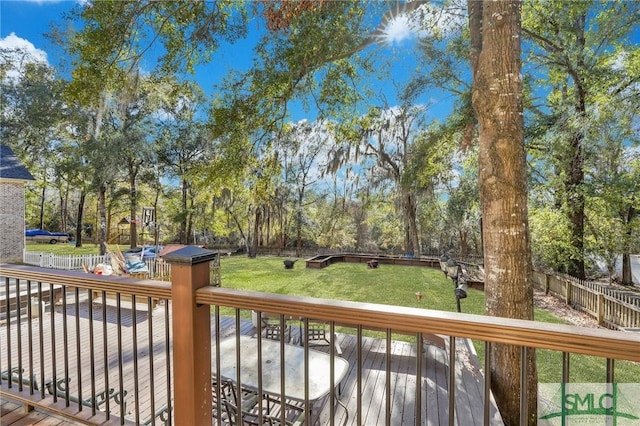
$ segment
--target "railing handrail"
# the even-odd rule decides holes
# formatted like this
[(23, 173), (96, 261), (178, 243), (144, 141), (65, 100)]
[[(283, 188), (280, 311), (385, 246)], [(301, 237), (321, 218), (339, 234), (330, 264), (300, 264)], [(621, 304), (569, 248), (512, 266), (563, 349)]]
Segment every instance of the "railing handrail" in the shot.
[[(207, 287), (196, 291), (196, 303), (227, 306), (315, 318), (343, 324), (352, 324), (355, 317), (359, 323), (367, 327), (389, 329), (400, 332), (418, 332), (449, 335), (536, 348), (558, 350), (640, 362), (640, 337), (632, 333), (496, 317), (376, 304), (371, 304), (297, 296), (283, 295), (213, 287)], [(138, 280), (134, 288), (127, 277), (90, 275), (76, 271), (64, 271), (20, 265), (0, 265), (0, 274), (6, 269), (10, 276), (26, 280), (46, 282), (51, 281), (73, 287), (87, 288), (96, 291), (108, 291), (131, 295), (171, 299), (171, 283), (162, 281)]]
[[(287, 315), (302, 316), (344, 324), (353, 324), (356, 317), (357, 323), (366, 327), (387, 329), (408, 333), (417, 332), (448, 335), (535, 348), (565, 351), (640, 362), (640, 336), (630, 333), (539, 322), (433, 310), (373, 304), (256, 292), (226, 288), (206, 287), (196, 291), (196, 303), (227, 306), (266, 312), (279, 312)], [(56, 270), (20, 265), (0, 265), (0, 274), (26, 280), (45, 282), (49, 281), (74, 287), (161, 299), (171, 299), (171, 283), (159, 281), (134, 279), (122, 277), (92, 275), (77, 271)]]
[(196, 303), (223, 306), (267, 312), (278, 312), (286, 315), (306, 317), (347, 325), (354, 324), (354, 318), (358, 318), (356, 323), (365, 327), (388, 329), (399, 332), (439, 334), (528, 347), (578, 353), (614, 359), (622, 359), (640, 362), (640, 337), (631, 333), (540, 322), (434, 310), (386, 305), (274, 294), (224, 288), (205, 287), (196, 291)]
[[(170, 282), (141, 279), (135, 279), (128, 277), (94, 275), (79, 271), (74, 271), (42, 268), (30, 266), (1, 264), (0, 269), (0, 275), (37, 282), (51, 282), (68, 286), (87, 289), (94, 291), (103, 291), (117, 293), (130, 296), (132, 295), (162, 299), (171, 299), (172, 290)], [(136, 285), (131, 285), (134, 280)]]

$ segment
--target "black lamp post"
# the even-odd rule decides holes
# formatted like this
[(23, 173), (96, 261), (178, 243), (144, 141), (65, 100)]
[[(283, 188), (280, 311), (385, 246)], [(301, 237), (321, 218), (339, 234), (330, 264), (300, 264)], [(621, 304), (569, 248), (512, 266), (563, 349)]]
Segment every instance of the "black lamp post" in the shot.
[(462, 276), (460, 276), (458, 280), (458, 284), (454, 290), (456, 299), (457, 311), (457, 312), (461, 312), (460, 298), (461, 299), (463, 299), (467, 297), (467, 291), (468, 287), (466, 283), (466, 279)]
[(454, 259), (449, 259), (446, 263), (446, 273), (448, 277), (452, 279), (454, 286), (454, 292), (456, 299), (457, 312), (461, 312), (460, 299), (467, 298), (467, 291), (468, 287), (465, 279), (460, 272), (460, 266)]

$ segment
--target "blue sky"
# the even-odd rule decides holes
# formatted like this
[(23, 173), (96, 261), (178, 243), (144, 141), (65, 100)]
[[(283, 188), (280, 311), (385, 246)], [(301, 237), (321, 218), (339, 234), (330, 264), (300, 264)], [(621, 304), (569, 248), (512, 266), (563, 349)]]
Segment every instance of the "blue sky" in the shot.
[[(4, 46), (24, 46), (29, 50), (36, 50), (41, 57), (45, 53), (47, 61), (50, 65), (57, 66), (61, 51), (43, 36), (50, 31), (52, 22), (61, 20), (62, 14), (71, 10), (80, 0), (59, 1), (55, 0), (0, 0), (0, 42)], [(411, 23), (404, 19), (397, 19), (387, 26), (383, 44), (374, 48), (383, 49), (383, 54), (392, 55), (398, 59), (394, 62), (392, 73), (394, 79), (405, 82), (416, 69), (417, 65), (413, 51), (416, 41), (416, 33), (411, 28)], [(200, 66), (194, 78), (198, 81), (205, 91), (211, 92), (213, 87), (231, 68), (246, 69), (250, 64), (252, 57), (251, 49), (258, 35), (254, 30), (248, 39), (238, 41), (230, 48), (221, 48), (215, 55), (211, 64)], [(433, 106), (433, 115), (441, 118), (451, 109), (451, 94), (434, 92), (426, 96), (422, 101)], [(380, 82), (375, 82), (376, 91), (384, 93), (391, 105), (395, 104), (395, 90), (391, 84)], [(291, 119), (296, 120), (307, 118), (308, 113), (294, 107)], [(141, 65), (151, 70), (155, 64), (150, 61)], [(254, 24), (249, 28), (256, 28)]]

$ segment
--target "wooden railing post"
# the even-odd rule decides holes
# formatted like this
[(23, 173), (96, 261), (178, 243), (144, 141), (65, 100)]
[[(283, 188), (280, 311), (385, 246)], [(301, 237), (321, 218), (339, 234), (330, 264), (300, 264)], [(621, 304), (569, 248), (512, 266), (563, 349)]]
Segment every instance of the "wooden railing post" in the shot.
[(164, 256), (165, 261), (171, 264), (173, 339), (174, 418), (177, 425), (211, 425), (212, 418), (211, 387), (212, 380), (211, 369), (211, 340), (210, 309), (209, 305), (196, 305), (195, 300), (195, 290), (209, 285), (209, 262), (215, 259), (216, 252), (192, 246), (188, 246)]

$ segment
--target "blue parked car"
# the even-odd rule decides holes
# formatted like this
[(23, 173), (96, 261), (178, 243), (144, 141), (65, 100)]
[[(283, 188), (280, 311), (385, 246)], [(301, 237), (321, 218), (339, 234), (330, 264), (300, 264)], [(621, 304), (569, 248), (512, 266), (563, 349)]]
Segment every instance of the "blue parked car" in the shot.
[(59, 242), (68, 242), (70, 239), (70, 235), (67, 233), (52, 232), (44, 230), (38, 229), (33, 229), (31, 230), (25, 230), (25, 236), (27, 241), (30, 241), (46, 243), (55, 244)]

